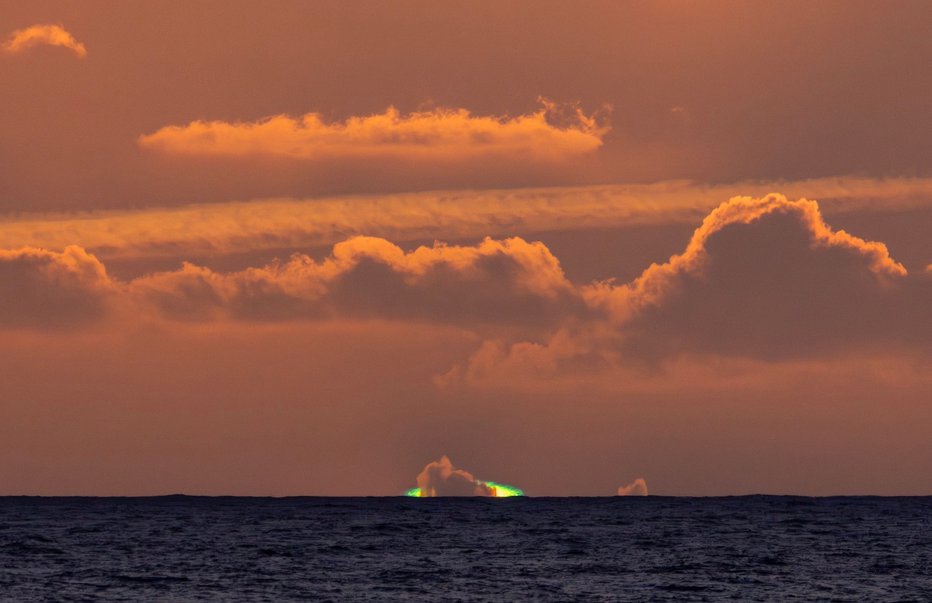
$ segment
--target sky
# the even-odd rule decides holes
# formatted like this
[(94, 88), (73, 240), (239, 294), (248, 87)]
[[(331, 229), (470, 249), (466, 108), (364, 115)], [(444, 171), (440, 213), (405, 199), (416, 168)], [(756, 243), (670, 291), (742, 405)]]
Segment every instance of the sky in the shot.
[(932, 6), (925, 2), (503, 2), (187, 1), (139, 2), (0, 2), (0, 494), (89, 495), (221, 494), (258, 495), (399, 495), (416, 486), (438, 493), (488, 493), (486, 482), (513, 484), (531, 495), (932, 494), (932, 37)]

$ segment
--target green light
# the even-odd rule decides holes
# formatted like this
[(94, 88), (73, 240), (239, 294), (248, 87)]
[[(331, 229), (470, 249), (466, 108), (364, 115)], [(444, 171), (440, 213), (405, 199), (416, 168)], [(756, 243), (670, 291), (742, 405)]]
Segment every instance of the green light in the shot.
[[(504, 497), (511, 497), (524, 496), (523, 490), (514, 486), (488, 481), (480, 483), (492, 490), (492, 496), (501, 498)], [(406, 491), (404, 496), (413, 497), (423, 497), (420, 488), (416, 487)]]
[(514, 486), (488, 481), (490, 482), (481, 482), (486, 486), (492, 488), (494, 497), (509, 497), (524, 496), (523, 490)]

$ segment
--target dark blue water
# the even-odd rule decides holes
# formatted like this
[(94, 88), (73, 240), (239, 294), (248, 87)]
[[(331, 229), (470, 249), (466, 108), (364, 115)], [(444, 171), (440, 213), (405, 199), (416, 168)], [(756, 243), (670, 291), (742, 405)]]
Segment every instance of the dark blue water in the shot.
[(12, 601), (52, 600), (445, 601), (625, 601), (775, 601), (932, 601), (932, 498), (810, 498), (757, 496), (728, 498), (442, 499), (369, 498), (0, 498), (0, 599)]

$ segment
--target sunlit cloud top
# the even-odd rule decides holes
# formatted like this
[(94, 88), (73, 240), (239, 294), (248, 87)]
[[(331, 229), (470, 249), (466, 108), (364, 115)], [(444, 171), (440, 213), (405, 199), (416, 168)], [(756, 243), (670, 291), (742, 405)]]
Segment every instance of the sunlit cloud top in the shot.
[(76, 40), (73, 35), (60, 25), (46, 24), (38, 24), (26, 28), (14, 31), (0, 47), (5, 53), (17, 54), (41, 45), (58, 46), (71, 50), (75, 55), (82, 58), (87, 56), (87, 50), (83, 43)]
[(528, 158), (542, 160), (559, 160), (593, 151), (600, 146), (608, 127), (576, 107), (562, 106), (543, 100), (541, 109), (533, 113), (515, 116), (478, 116), (463, 108), (438, 108), (404, 114), (392, 106), (381, 113), (350, 117), (344, 121), (329, 122), (319, 113), (313, 112), (297, 117), (278, 115), (252, 122), (194, 121), (182, 126), (168, 126), (139, 138), (140, 147), (167, 154), (221, 156), (271, 155), (308, 160), (331, 158), (388, 157), (439, 160), (455, 160), (480, 156), (522, 154)]

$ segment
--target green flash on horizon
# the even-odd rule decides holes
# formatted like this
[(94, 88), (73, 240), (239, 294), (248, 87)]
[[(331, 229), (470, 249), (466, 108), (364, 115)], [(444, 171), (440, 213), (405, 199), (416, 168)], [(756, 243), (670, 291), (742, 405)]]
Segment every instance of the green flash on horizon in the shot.
[[(494, 497), (511, 497), (524, 496), (523, 490), (514, 486), (488, 481), (480, 481), (479, 483), (491, 489)], [(405, 496), (412, 497), (422, 497), (421, 489), (418, 487), (409, 489), (405, 492)]]

